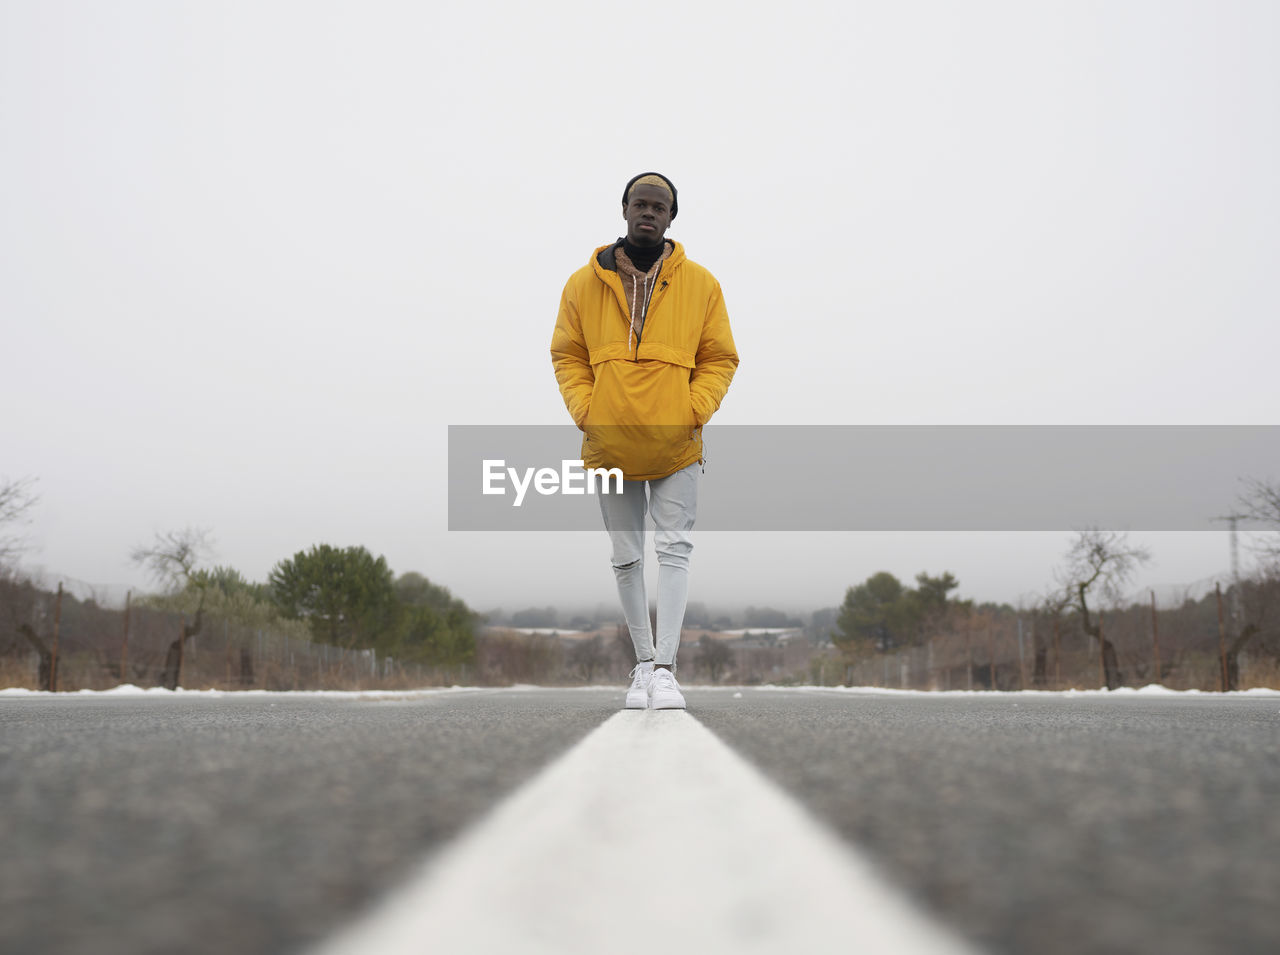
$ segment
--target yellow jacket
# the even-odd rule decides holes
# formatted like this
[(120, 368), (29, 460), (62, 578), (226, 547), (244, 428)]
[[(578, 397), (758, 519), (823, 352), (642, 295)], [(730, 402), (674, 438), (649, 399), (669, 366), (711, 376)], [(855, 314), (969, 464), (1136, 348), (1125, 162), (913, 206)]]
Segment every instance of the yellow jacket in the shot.
[(701, 429), (721, 404), (739, 361), (719, 283), (707, 270), (686, 258), (682, 244), (670, 240), (674, 248), (660, 268), (638, 343), (633, 339), (626, 297), (614, 263), (613, 244), (597, 249), (588, 264), (571, 275), (563, 292), (550, 350), (555, 374), (570, 415), (584, 433), (582, 456), (586, 467), (620, 467), (628, 481), (662, 478), (703, 458)]

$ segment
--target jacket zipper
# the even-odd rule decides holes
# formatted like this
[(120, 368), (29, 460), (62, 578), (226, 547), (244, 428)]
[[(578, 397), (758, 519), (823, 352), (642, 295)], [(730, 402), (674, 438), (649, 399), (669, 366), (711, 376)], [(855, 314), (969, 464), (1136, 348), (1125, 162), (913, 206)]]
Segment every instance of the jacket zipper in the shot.
[[(644, 325), (648, 320), (648, 314), (661, 298), (658, 292), (664, 292), (669, 284), (669, 280), (664, 278), (660, 284), (656, 284), (657, 275), (655, 281), (656, 287), (651, 288), (648, 296), (643, 306), (641, 332), (637, 334), (635, 356), (632, 361), (638, 363), (638, 353)], [(660, 268), (659, 277), (663, 273)]]

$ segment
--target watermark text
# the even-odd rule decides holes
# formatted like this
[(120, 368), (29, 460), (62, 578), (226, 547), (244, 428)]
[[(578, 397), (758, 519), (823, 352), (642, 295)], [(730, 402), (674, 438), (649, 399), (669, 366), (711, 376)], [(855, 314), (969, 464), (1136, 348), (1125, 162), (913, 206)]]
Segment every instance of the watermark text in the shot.
[[(599, 476), (600, 493), (622, 493), (624, 476), (620, 468), (586, 468), (583, 459), (563, 460), (559, 470), (550, 467), (518, 469), (506, 466), (505, 459), (483, 459), (482, 464), (482, 494), (487, 495), (506, 495), (508, 481), (516, 492), (511, 506), (520, 507), (530, 487), (542, 496), (557, 494), (576, 495), (595, 493)], [(616, 481), (615, 490), (610, 491), (610, 479)]]

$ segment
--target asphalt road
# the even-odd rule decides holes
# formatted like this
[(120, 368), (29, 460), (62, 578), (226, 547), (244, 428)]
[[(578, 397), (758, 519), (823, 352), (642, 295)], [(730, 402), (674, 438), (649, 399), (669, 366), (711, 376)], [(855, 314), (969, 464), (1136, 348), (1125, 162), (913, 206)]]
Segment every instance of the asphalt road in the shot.
[(741, 700), (717, 693), (699, 701), (698, 718), (879, 863), (887, 875), (965, 936), (991, 951), (1027, 953), (1280, 953), (1280, 699), (1047, 695), (893, 696), (747, 692)]
[[(0, 699), (0, 951), (7, 953), (297, 953), (324, 937), (416, 868), (422, 859), (617, 710), (621, 691), (464, 691), (404, 700), (258, 696), (156, 698), (92, 697)], [(971, 940), (994, 952), (1273, 953), (1280, 946), (1280, 699), (1194, 697), (900, 696), (694, 689), (688, 692), (691, 713), (880, 865), (884, 874)]]
[(297, 951), (329, 933), (375, 896), (395, 884), (426, 854), (610, 715), (616, 709), (606, 694), (555, 696), (520, 692), (445, 694), (407, 702), (275, 696), (164, 699), (88, 698), (0, 700), (0, 953), (134, 953), (280, 953)]

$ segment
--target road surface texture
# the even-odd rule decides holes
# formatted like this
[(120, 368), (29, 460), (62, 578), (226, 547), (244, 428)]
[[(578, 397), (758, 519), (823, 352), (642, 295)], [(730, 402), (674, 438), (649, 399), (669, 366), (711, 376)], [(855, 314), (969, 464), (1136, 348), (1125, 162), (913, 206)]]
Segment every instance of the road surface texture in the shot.
[[(225, 694), (0, 697), (0, 953), (302, 953), (334, 935), (557, 761), (619, 712), (621, 690), (458, 691), (398, 698)], [(880, 876), (980, 951), (1031, 953), (1274, 953), (1280, 941), (1280, 697), (990, 694), (939, 695), (689, 689), (689, 715), (808, 810), (832, 836), (870, 859)], [(636, 792), (661, 766), (636, 766)], [(675, 846), (673, 883), (686, 846)], [(857, 936), (840, 939), (845, 950), (858, 950)]]
[(1280, 699), (999, 694), (897, 696), (760, 692), (737, 699), (718, 693), (699, 701), (698, 718), (786, 787), (850, 841), (867, 851), (892, 878), (969, 937), (991, 951), (1037, 953), (1280, 953)]

